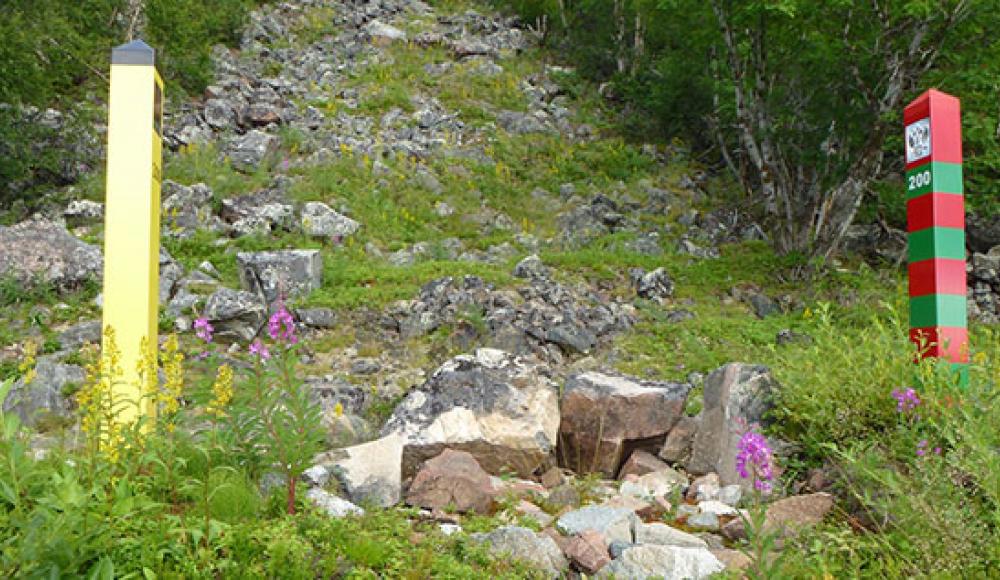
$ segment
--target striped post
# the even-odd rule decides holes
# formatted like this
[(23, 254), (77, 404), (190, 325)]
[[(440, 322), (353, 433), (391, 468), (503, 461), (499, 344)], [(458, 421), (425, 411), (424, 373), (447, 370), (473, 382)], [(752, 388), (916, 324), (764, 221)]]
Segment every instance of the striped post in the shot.
[(920, 347), (918, 358), (944, 358), (963, 368), (968, 361), (965, 243), (965, 218), (962, 173), (962, 149), (959, 99), (935, 90), (929, 90), (908, 105), (904, 112), (905, 131), (910, 313), (910, 340)]

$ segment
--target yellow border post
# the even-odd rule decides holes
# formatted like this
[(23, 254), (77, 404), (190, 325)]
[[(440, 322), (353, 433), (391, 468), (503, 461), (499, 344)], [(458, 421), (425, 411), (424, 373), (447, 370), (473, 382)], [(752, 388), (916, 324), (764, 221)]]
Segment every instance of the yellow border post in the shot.
[[(123, 373), (113, 390), (114, 401), (139, 401), (146, 387), (140, 379), (138, 367), (143, 357), (141, 344), (148, 344), (155, 362), (157, 347), (161, 169), (163, 82), (155, 67), (155, 51), (140, 39), (114, 48), (112, 54), (109, 109), (104, 254), (103, 326), (114, 328), (117, 347), (121, 353), (121, 368)], [(140, 412), (153, 419), (156, 407), (147, 399), (141, 411), (133, 404), (121, 404), (118, 419), (124, 423), (135, 422)]]

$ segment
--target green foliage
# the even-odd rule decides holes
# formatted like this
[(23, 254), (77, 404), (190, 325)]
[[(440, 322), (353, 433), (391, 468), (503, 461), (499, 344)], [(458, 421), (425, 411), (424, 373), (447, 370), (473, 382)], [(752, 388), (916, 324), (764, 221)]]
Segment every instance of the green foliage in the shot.
[(210, 80), (212, 70), (209, 54), (213, 44), (236, 45), (249, 11), (254, 6), (252, 0), (216, 0), (209, 4), (195, 0), (149, 0), (146, 9), (148, 43), (162, 51), (161, 68), (171, 78), (177, 80), (186, 91), (197, 94), (203, 90)]

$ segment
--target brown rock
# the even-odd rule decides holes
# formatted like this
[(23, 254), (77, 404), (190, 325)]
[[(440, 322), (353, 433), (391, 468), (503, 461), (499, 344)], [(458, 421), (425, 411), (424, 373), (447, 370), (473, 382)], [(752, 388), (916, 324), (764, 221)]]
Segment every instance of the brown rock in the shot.
[(693, 440), (698, 428), (699, 419), (695, 417), (683, 416), (668, 434), (663, 446), (658, 454), (661, 459), (670, 463), (675, 463), (684, 461), (690, 456)]
[(566, 544), (563, 550), (566, 556), (579, 571), (588, 574), (594, 574), (611, 561), (609, 554), (606, 540), (602, 534), (594, 530), (586, 530), (572, 538)]
[(579, 506), (581, 500), (579, 492), (570, 484), (564, 484), (550, 491), (547, 499), (548, 503), (558, 507), (565, 507), (563, 506), (574, 507)]
[[(816, 493), (805, 495), (793, 496), (779, 500), (767, 506), (765, 515), (764, 530), (768, 534), (777, 533), (782, 537), (788, 537), (796, 535), (802, 529), (820, 523), (833, 506), (834, 497), (827, 493)], [(739, 517), (726, 524), (722, 529), (723, 535), (731, 540), (746, 539), (747, 533), (743, 520)]]
[(628, 450), (641, 448), (660, 449), (665, 437), (681, 416), (690, 386), (685, 384), (645, 381), (630, 377), (592, 372), (571, 375), (566, 383), (562, 400), (559, 437), (561, 448), (559, 456), (564, 465), (580, 473), (600, 472), (609, 477), (614, 477)]
[(489, 513), (493, 503), (493, 491), (489, 474), (484, 471), (472, 455), (466, 452), (447, 449), (438, 456), (426, 462), (414, 478), (406, 495), (406, 502), (410, 505), (433, 509), (451, 508), (460, 512), (473, 511), (484, 514)]
[(735, 571), (740, 571), (744, 570), (752, 564), (751, 558), (742, 552), (737, 550), (727, 549), (710, 549), (710, 551), (726, 568), (726, 570)]
[(550, 489), (557, 487), (566, 481), (562, 471), (559, 467), (552, 467), (541, 476), (541, 483), (545, 488)]
[(624, 465), (623, 465), (619, 474), (619, 479), (623, 479), (629, 475), (634, 475), (638, 476), (668, 468), (668, 465), (649, 452), (642, 450), (636, 450), (631, 455)]

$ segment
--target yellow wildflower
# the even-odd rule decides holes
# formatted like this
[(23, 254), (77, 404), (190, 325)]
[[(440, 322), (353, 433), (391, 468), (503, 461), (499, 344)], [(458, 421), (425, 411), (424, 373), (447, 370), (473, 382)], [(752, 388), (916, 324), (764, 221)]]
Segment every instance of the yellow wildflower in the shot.
[(171, 334), (164, 343), (163, 367), (165, 378), (164, 387), (159, 396), (158, 402), (162, 407), (162, 412), (169, 415), (177, 411), (179, 407), (179, 400), (183, 392), (184, 380), (184, 371), (183, 367), (184, 355), (180, 350), (177, 335)]
[(232, 398), (233, 394), (233, 373), (232, 368), (228, 365), (222, 365), (218, 370), (216, 379), (212, 387), (214, 398), (207, 407), (206, 411), (210, 414), (220, 417), (225, 415), (224, 409)]
[(338, 401), (335, 406), (334, 409), (334, 413), (337, 418), (342, 417), (344, 412), (344, 408), (341, 402)]
[(17, 368), (22, 375), (23, 383), (26, 385), (31, 383), (37, 375), (35, 367), (36, 363), (37, 350), (38, 346), (34, 341), (28, 340), (23, 347), (23, 359)]

